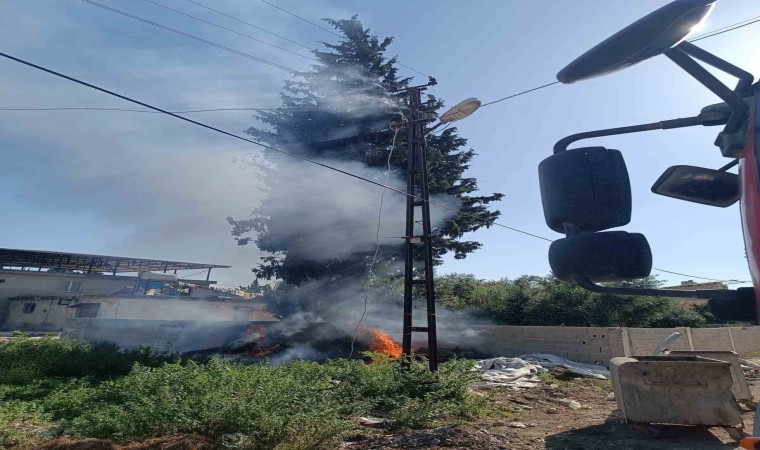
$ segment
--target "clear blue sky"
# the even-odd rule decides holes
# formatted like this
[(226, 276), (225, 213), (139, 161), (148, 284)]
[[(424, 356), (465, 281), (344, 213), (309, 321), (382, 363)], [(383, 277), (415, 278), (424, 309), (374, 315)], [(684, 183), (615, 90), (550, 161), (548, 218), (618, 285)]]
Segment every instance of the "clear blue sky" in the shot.
[[(248, 146), (170, 119), (150, 114), (73, 112), (0, 112), (3, 163), (0, 167), (0, 189), (4, 213), (0, 226), (0, 246), (112, 254), (230, 264), (236, 267), (215, 277), (224, 283), (249, 283), (248, 269), (258, 259), (255, 248), (235, 246), (223, 217), (247, 211), (259, 194), (253, 170), (239, 162), (253, 150)], [(579, 54), (632, 21), (668, 2), (652, 0), (626, 1), (420, 1), (276, 0), (276, 4), (310, 19), (347, 18), (355, 14), (378, 35), (396, 37), (392, 50), (404, 63), (439, 78), (433, 92), (451, 104), (472, 96), (488, 101), (552, 81), (557, 71)], [(0, 40), (3, 51), (166, 107), (276, 107), (284, 72), (114, 14), (78, 0), (38, 1), (9, 0), (0, 5)], [(457, 125), (479, 155), (470, 170), (485, 192), (504, 192), (501, 223), (556, 239), (543, 222), (536, 171), (556, 140), (573, 132), (694, 115), (705, 105), (720, 101), (663, 57), (626, 71), (574, 85), (558, 85), (485, 108)], [(678, 163), (718, 168), (726, 162), (712, 144), (718, 128), (699, 128), (602, 139), (594, 143), (624, 151), (633, 183), (634, 216), (627, 230), (645, 233), (653, 247), (655, 267), (718, 279), (748, 279), (737, 205), (723, 210), (651, 195), (648, 188), (665, 168)], [(545, 242), (497, 227), (473, 234), (485, 247), (462, 261), (447, 261), (442, 271), (473, 273), (485, 279), (549, 273)], [(131, 107), (134, 106), (7, 61), (0, 61), (0, 106), (62, 106)], [(166, 11), (141, 0), (97, 0), (102, 3), (297, 69), (305, 69), (310, 62)], [(205, 0), (209, 5), (293, 39), (312, 44), (332, 36), (256, 0)], [(760, 23), (698, 43), (704, 47), (760, 76)], [(706, 25), (705, 32), (760, 15), (760, 3), (752, 0), (720, 0)], [(299, 52), (298, 47), (202, 9), (183, 0), (155, 1)], [(194, 116), (236, 133), (253, 124), (247, 113), (233, 112)], [(662, 278), (674, 283), (685, 278), (663, 273)]]

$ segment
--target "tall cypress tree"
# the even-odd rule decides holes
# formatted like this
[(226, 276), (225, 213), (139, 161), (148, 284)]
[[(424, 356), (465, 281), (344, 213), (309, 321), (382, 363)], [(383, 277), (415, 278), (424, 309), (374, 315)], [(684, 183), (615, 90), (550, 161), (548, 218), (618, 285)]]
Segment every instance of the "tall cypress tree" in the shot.
[[(280, 110), (256, 113), (257, 118), (267, 126), (260, 128), (250, 128), (245, 132), (259, 141), (310, 158), (360, 162), (384, 171), (394, 132), (387, 127), (391, 121), (399, 121), (399, 108), (392, 105), (404, 105), (407, 99), (403, 89), (410, 85), (411, 79), (398, 77), (395, 57), (389, 59), (385, 54), (393, 39), (388, 37), (381, 41), (354, 16), (351, 20), (326, 20), (346, 38), (338, 44), (324, 43), (326, 50), (314, 52), (320, 63), (313, 65), (310, 73), (285, 82)], [(464, 234), (493, 224), (501, 212), (488, 209), (489, 203), (500, 200), (503, 194), (475, 195), (478, 189), (476, 179), (463, 176), (475, 154), (453, 127), (440, 133), (427, 135), (430, 195), (449, 195), (459, 200), (460, 211), (434, 230), (433, 250), (437, 264), (448, 251), (460, 260), (482, 246), (479, 242), (461, 239)], [(233, 235), (241, 246), (253, 242), (267, 254), (253, 271), (257, 278), (282, 280), (289, 285), (298, 285), (310, 280), (334, 280), (366, 274), (368, 264), (374, 252), (359, 252), (326, 261), (309, 258), (304, 250), (309, 244), (309, 233), (300, 236), (284, 235), (277, 221), (293, 219), (281, 217), (283, 199), (269, 197), (248, 218), (240, 220), (229, 218)], [(287, 175), (274, 164), (263, 168), (262, 178), (271, 194), (289, 182)], [(403, 247), (396, 243), (380, 247), (378, 264), (402, 260)], [(403, 150), (393, 152), (391, 165), (394, 172), (404, 176), (407, 156)], [(433, 113), (444, 107), (442, 101), (428, 94), (424, 100), (424, 111)], [(404, 149), (406, 133), (402, 130), (395, 141), (397, 149)], [(339, 136), (326, 141), (324, 136)], [(276, 156), (270, 150), (265, 156)]]

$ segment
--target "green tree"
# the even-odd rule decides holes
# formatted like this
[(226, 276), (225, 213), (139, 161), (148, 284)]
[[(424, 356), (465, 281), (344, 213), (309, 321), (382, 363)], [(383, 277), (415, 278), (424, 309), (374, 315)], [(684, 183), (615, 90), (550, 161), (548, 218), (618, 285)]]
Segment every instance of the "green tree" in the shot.
[[(493, 281), (475, 279), (472, 275), (455, 274), (439, 278), (438, 297), (444, 305), (454, 309), (466, 310), (476, 317), (482, 317), (499, 324), (547, 326), (559, 325), (572, 326), (609, 326), (652, 327), (701, 326), (706, 322), (705, 317), (697, 308), (669, 298), (642, 296), (620, 296), (591, 293), (574, 284), (561, 281), (553, 277), (522, 276), (513, 280), (504, 279)], [(630, 287), (656, 287), (662, 283), (654, 277), (636, 281), (615, 284)]]
[[(337, 44), (324, 43), (325, 51), (315, 51), (318, 62), (309, 74), (287, 81), (281, 94), (282, 107), (275, 111), (257, 112), (256, 117), (265, 126), (249, 128), (246, 132), (259, 141), (310, 158), (358, 162), (383, 171), (394, 134), (387, 125), (392, 121), (399, 121), (399, 108), (406, 105), (404, 89), (410, 85), (411, 79), (398, 77), (395, 57), (385, 56), (393, 38), (378, 39), (355, 17), (349, 20), (327, 20), (345, 39)], [(285, 233), (284, 221), (292, 221), (293, 217), (284, 217), (283, 205), (287, 200), (272, 194), (293, 181), (275, 164), (262, 166), (262, 178), (270, 195), (245, 219), (228, 218), (235, 238), (241, 246), (253, 242), (266, 254), (253, 271), (258, 279), (282, 279), (286, 284), (297, 285), (316, 279), (339, 279), (364, 275), (373, 252), (361, 251), (327, 261), (311, 258), (307, 249), (314, 244), (308, 229), (308, 217), (302, 218), (306, 230), (295, 235)], [(492, 225), (501, 213), (489, 209), (489, 204), (500, 199), (503, 194), (477, 195), (477, 180), (464, 175), (476, 153), (457, 132), (455, 127), (427, 137), (430, 193), (452, 196), (460, 202), (460, 211), (434, 230), (433, 246), (436, 263), (440, 263), (443, 255), (450, 252), (459, 260), (482, 246), (479, 242), (463, 239), (463, 234)], [(384, 264), (390, 274), (398, 274), (398, 264), (402, 259), (402, 246), (397, 242), (381, 245), (378, 262), (381, 271)], [(402, 176), (406, 167), (405, 152), (396, 150), (391, 160), (392, 172)], [(442, 101), (430, 94), (423, 100), (424, 112), (436, 112), (444, 106)], [(401, 131), (395, 143), (398, 149), (404, 148), (406, 133)], [(268, 150), (264, 156), (269, 159), (278, 155)], [(301, 192), (306, 197), (316, 193)]]

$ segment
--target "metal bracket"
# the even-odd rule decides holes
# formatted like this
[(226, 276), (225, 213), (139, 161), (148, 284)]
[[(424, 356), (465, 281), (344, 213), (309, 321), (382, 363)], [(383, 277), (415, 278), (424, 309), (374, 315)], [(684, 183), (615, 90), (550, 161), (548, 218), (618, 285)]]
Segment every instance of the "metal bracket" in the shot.
[(705, 299), (718, 298), (728, 300), (732, 300), (737, 298), (737, 291), (733, 290), (722, 290), (718, 289), (710, 290), (699, 290), (687, 291), (663, 289), (640, 288), (607, 287), (596, 284), (587, 278), (576, 278), (575, 280), (577, 285), (589, 291), (602, 294), (634, 296), (654, 296), (684, 298), (700, 298)]
[[(732, 113), (724, 129), (718, 136), (714, 144), (720, 148), (722, 156), (735, 158), (740, 156), (746, 144), (747, 135), (746, 130), (746, 120), (749, 115), (749, 107), (741, 96), (751, 85), (753, 78), (751, 74), (688, 42), (684, 42), (667, 51), (665, 55), (704, 86), (730, 105)], [(731, 90), (696, 61), (692, 57), (740, 79), (736, 91)]]

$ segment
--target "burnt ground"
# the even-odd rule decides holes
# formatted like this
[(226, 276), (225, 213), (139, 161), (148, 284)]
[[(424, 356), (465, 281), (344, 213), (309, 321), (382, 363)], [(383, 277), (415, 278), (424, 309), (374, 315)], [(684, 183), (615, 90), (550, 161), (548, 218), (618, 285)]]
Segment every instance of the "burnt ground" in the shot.
[[(723, 429), (685, 426), (670, 426), (658, 427), (661, 433), (657, 438), (643, 436), (624, 423), (614, 400), (610, 397), (611, 387), (609, 380), (575, 379), (548, 379), (538, 388), (513, 392), (491, 392), (487, 394), (493, 408), (490, 414), (471, 423), (450, 426), (429, 430), (390, 434), (369, 432), (367, 437), (345, 445), (345, 449), (457, 449), (492, 450), (496, 449), (599, 450), (619, 449), (650, 450), (737, 449), (737, 445)], [(745, 429), (751, 430), (755, 412), (747, 412), (743, 414)], [(574, 410), (562, 404), (561, 399), (570, 399), (579, 402), (582, 408)], [(756, 399), (760, 394), (760, 385), (752, 385), (752, 390)], [(515, 428), (509, 425), (514, 422), (521, 422), (527, 428)]]

